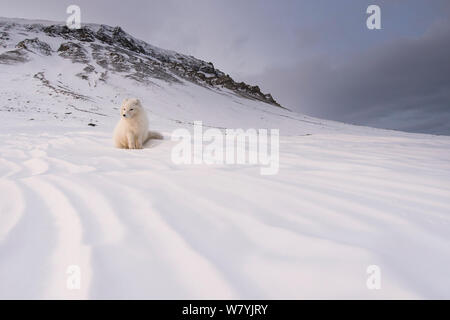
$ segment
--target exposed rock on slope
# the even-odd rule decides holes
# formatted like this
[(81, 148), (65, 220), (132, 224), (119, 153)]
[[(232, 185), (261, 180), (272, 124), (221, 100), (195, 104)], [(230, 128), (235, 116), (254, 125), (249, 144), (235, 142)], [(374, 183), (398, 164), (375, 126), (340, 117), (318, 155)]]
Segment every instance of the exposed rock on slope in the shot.
[(48, 56), (52, 54), (52, 50), (50, 46), (46, 43), (41, 41), (36, 37), (37, 38), (30, 39), (26, 39), (20, 42), (15, 46), (20, 49), (24, 49), (33, 53), (39, 53), (43, 55), (47, 55)]
[[(40, 39), (40, 34), (65, 40), (55, 49), (60, 57), (71, 60), (72, 62), (86, 64), (84, 72), (76, 75), (88, 81), (88, 75), (93, 72), (100, 75), (101, 80), (105, 81), (108, 72), (120, 73), (124, 76), (140, 82), (147, 83), (156, 78), (172, 83), (193, 82), (199, 85), (215, 89), (227, 89), (242, 97), (258, 100), (281, 107), (270, 94), (263, 94), (258, 86), (252, 86), (242, 82), (236, 82), (228, 75), (216, 68), (211, 62), (207, 62), (185, 55), (155, 47), (143, 41), (136, 39), (118, 27), (112, 27), (104, 25), (86, 25), (77, 30), (71, 30), (64, 25), (22, 24), (10, 23), (2, 21), (0, 25), (0, 45), (6, 46), (9, 36), (8, 31), (18, 27), (23, 34), (32, 34), (33, 38), (26, 38), (15, 45), (16, 49), (0, 53), (0, 63), (9, 64), (22, 63), (30, 60), (29, 54), (52, 55), (53, 51), (50, 45)], [(92, 61), (104, 70), (95, 70)]]

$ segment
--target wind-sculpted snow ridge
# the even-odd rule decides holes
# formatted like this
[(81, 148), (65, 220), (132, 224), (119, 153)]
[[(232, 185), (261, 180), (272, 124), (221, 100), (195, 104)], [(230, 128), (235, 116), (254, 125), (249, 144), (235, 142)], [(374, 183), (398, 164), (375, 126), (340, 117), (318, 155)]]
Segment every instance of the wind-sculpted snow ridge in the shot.
[[(78, 29), (70, 29), (62, 24), (53, 24), (31, 23), (24, 20), (18, 20), (0, 19), (0, 45), (6, 48), (16, 46), (0, 54), (0, 63), (7, 64), (21, 63), (31, 60), (29, 53), (53, 54), (49, 44), (39, 39), (47, 36), (61, 40), (60, 46), (56, 49), (56, 53), (61, 57), (69, 59), (73, 62), (86, 64), (86, 72), (83, 78), (87, 80), (87, 73), (91, 73), (96, 69), (92, 65), (95, 61), (103, 70), (96, 71), (102, 73), (112, 71), (120, 73), (139, 82), (146, 82), (153, 78), (161, 79), (171, 82), (190, 81), (203, 86), (214, 88), (226, 88), (241, 96), (262, 101), (280, 107), (270, 94), (263, 94), (258, 86), (252, 86), (242, 82), (235, 82), (230, 76), (215, 68), (211, 62), (206, 62), (193, 57), (158, 48), (135, 38), (123, 31), (121, 27), (112, 27), (104, 25), (87, 24)], [(10, 41), (10, 34), (28, 35), (34, 38), (26, 38), (20, 42), (15, 44)]]
[[(123, 151), (110, 147), (110, 134), (93, 130), (60, 133), (26, 129), (18, 133), (0, 134), (0, 200), (0, 298), (7, 298), (246, 298), (448, 298), (450, 281), (448, 277), (450, 262), (450, 185), (449, 138), (430, 138), (324, 134), (281, 138), (280, 174), (270, 177), (259, 176), (257, 168), (245, 166), (174, 166), (169, 157), (173, 143), (165, 140), (140, 151)], [(382, 289), (371, 291), (366, 288), (366, 267), (377, 264), (382, 270)], [(66, 270), (69, 265), (78, 265), (82, 272), (82, 290), (67, 290), (66, 285)]]

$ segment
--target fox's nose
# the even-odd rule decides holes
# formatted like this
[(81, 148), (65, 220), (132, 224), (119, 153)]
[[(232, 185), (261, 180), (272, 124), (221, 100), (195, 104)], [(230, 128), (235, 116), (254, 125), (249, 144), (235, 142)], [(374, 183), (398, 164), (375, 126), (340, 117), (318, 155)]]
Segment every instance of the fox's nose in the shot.
[(126, 114), (123, 114), (123, 117), (126, 117)]

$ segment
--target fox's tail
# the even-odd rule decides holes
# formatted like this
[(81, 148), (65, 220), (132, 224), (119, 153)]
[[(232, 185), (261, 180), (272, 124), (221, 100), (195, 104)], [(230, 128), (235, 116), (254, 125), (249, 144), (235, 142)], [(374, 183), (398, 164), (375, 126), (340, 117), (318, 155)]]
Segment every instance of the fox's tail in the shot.
[(164, 139), (162, 135), (158, 132), (154, 131), (148, 131), (148, 133), (147, 137), (145, 141), (146, 142), (152, 139), (164, 140), (162, 139)]

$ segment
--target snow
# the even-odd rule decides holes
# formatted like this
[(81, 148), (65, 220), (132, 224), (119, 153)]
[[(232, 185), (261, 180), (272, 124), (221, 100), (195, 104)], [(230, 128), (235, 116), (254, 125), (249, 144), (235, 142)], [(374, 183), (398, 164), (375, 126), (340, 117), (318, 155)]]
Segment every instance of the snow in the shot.
[[(171, 84), (156, 79), (148, 86), (112, 73), (106, 83), (85, 81), (75, 76), (84, 66), (67, 60), (38, 56), (24, 65), (0, 65), (0, 298), (63, 299), (303, 299), (318, 298), (347, 299), (450, 298), (450, 137), (405, 133), (350, 125), (313, 118), (256, 101), (245, 99), (226, 90), (216, 91), (189, 83)], [(204, 127), (280, 129), (280, 169), (277, 175), (262, 176), (257, 165), (175, 165), (171, 159), (171, 152), (176, 143), (170, 140), (172, 131), (181, 127), (191, 130), (195, 120), (203, 121)], [(112, 130), (119, 117), (118, 108), (125, 97), (140, 97), (150, 117), (151, 128), (165, 135), (164, 141), (154, 141), (141, 150), (118, 150), (112, 146)], [(369, 265), (379, 265), (381, 272), (381, 290), (369, 290), (366, 285)], [(67, 289), (67, 270), (70, 265), (80, 266), (81, 289)], [(67, 89), (56, 92), (32, 76), (41, 71), (49, 82)], [(55, 49), (57, 39), (41, 37)], [(73, 98), (70, 92), (85, 95), (87, 100)]]

